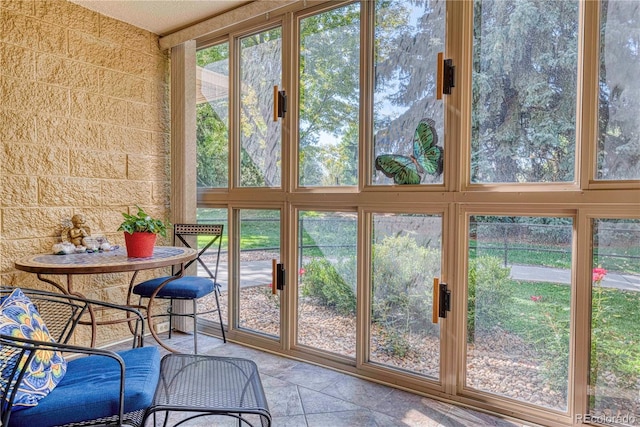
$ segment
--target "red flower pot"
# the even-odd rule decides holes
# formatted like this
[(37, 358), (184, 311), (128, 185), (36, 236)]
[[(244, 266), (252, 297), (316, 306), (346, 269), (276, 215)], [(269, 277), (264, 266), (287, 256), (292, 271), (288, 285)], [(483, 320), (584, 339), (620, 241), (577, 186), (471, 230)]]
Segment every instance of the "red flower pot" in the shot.
[(153, 251), (157, 236), (156, 234), (148, 232), (135, 232), (132, 234), (125, 232), (124, 234), (127, 253), (127, 257), (144, 258), (153, 256)]

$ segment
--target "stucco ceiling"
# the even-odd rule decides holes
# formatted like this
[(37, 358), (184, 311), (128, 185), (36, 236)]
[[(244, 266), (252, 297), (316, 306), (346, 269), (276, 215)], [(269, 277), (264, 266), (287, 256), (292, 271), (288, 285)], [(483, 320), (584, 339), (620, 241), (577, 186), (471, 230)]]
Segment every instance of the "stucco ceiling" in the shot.
[(74, 3), (99, 13), (147, 30), (162, 36), (220, 14), (250, 2), (246, 0), (69, 0)]

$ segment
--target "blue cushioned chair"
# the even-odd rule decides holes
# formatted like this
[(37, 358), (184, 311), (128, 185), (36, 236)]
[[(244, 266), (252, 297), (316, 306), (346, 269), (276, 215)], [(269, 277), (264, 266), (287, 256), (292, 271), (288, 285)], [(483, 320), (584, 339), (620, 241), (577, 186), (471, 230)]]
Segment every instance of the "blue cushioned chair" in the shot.
[[(185, 276), (166, 283), (158, 292), (154, 298), (169, 299), (170, 303), (166, 314), (159, 314), (153, 316), (169, 316), (170, 323), (169, 334), (170, 339), (173, 326), (173, 316), (192, 317), (194, 324), (194, 353), (197, 354), (197, 319), (199, 315), (217, 312), (223, 340), (226, 344), (226, 337), (219, 302), (220, 284), (216, 282), (218, 271), (222, 241), (223, 225), (219, 224), (174, 224), (174, 245), (181, 243), (187, 247), (198, 246), (197, 241), (189, 241), (190, 238), (201, 238), (207, 242), (199, 250), (197, 258), (184, 266), (186, 270), (195, 260), (201, 265), (206, 273), (206, 277), (200, 276)], [(141, 282), (133, 287), (132, 293), (143, 298), (150, 298), (159, 286), (171, 277), (165, 276)], [(215, 308), (198, 312), (197, 300), (212, 293), (215, 297)], [(192, 313), (175, 312), (173, 304), (174, 300), (192, 300)], [(214, 263), (213, 272), (210, 267)]]
[[(160, 378), (160, 355), (157, 347), (136, 347), (142, 344), (144, 332), (143, 316), (136, 309), (72, 296), (33, 290), (21, 289), (33, 305), (49, 333), (50, 340), (30, 338), (21, 338), (11, 335), (0, 335), (0, 425), (7, 427), (21, 426), (26, 427), (56, 426), (123, 425), (140, 426), (144, 424), (148, 409), (152, 402)], [(125, 313), (130, 320), (133, 337), (133, 349), (117, 352), (68, 344), (77, 326), (87, 321), (90, 309), (95, 313), (99, 310), (112, 310)], [(57, 351), (62, 353), (66, 362), (66, 371), (57, 385), (34, 406), (22, 407), (14, 405), (17, 390), (24, 387), (25, 372), (29, 366), (40, 366), (45, 357)], [(12, 293), (15, 288), (0, 288), (0, 301)], [(4, 321), (11, 323), (12, 319)]]

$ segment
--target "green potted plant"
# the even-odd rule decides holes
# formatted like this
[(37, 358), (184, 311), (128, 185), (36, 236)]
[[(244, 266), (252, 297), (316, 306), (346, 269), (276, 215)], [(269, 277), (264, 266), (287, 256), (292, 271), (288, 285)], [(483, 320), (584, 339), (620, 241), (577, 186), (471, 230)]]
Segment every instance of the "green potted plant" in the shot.
[(152, 256), (154, 247), (158, 234), (166, 237), (168, 223), (159, 219), (155, 219), (146, 213), (143, 209), (136, 205), (138, 211), (136, 215), (132, 215), (125, 212), (122, 213), (124, 220), (119, 226), (118, 231), (124, 231), (125, 243), (127, 250), (127, 256), (132, 257), (142, 258)]

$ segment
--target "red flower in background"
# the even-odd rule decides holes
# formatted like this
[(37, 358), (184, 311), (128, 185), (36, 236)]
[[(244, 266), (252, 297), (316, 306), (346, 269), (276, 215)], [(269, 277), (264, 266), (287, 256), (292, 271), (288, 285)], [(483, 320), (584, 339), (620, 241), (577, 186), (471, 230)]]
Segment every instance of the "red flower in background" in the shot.
[(300, 268), (298, 274), (301, 276), (305, 274), (306, 272), (304, 268)]
[(606, 276), (607, 272), (607, 270), (603, 268), (597, 267), (599, 268), (594, 268), (592, 272), (592, 281), (598, 283)]
[(530, 296), (530, 299), (535, 302), (537, 302), (541, 300), (542, 298), (542, 296)]

